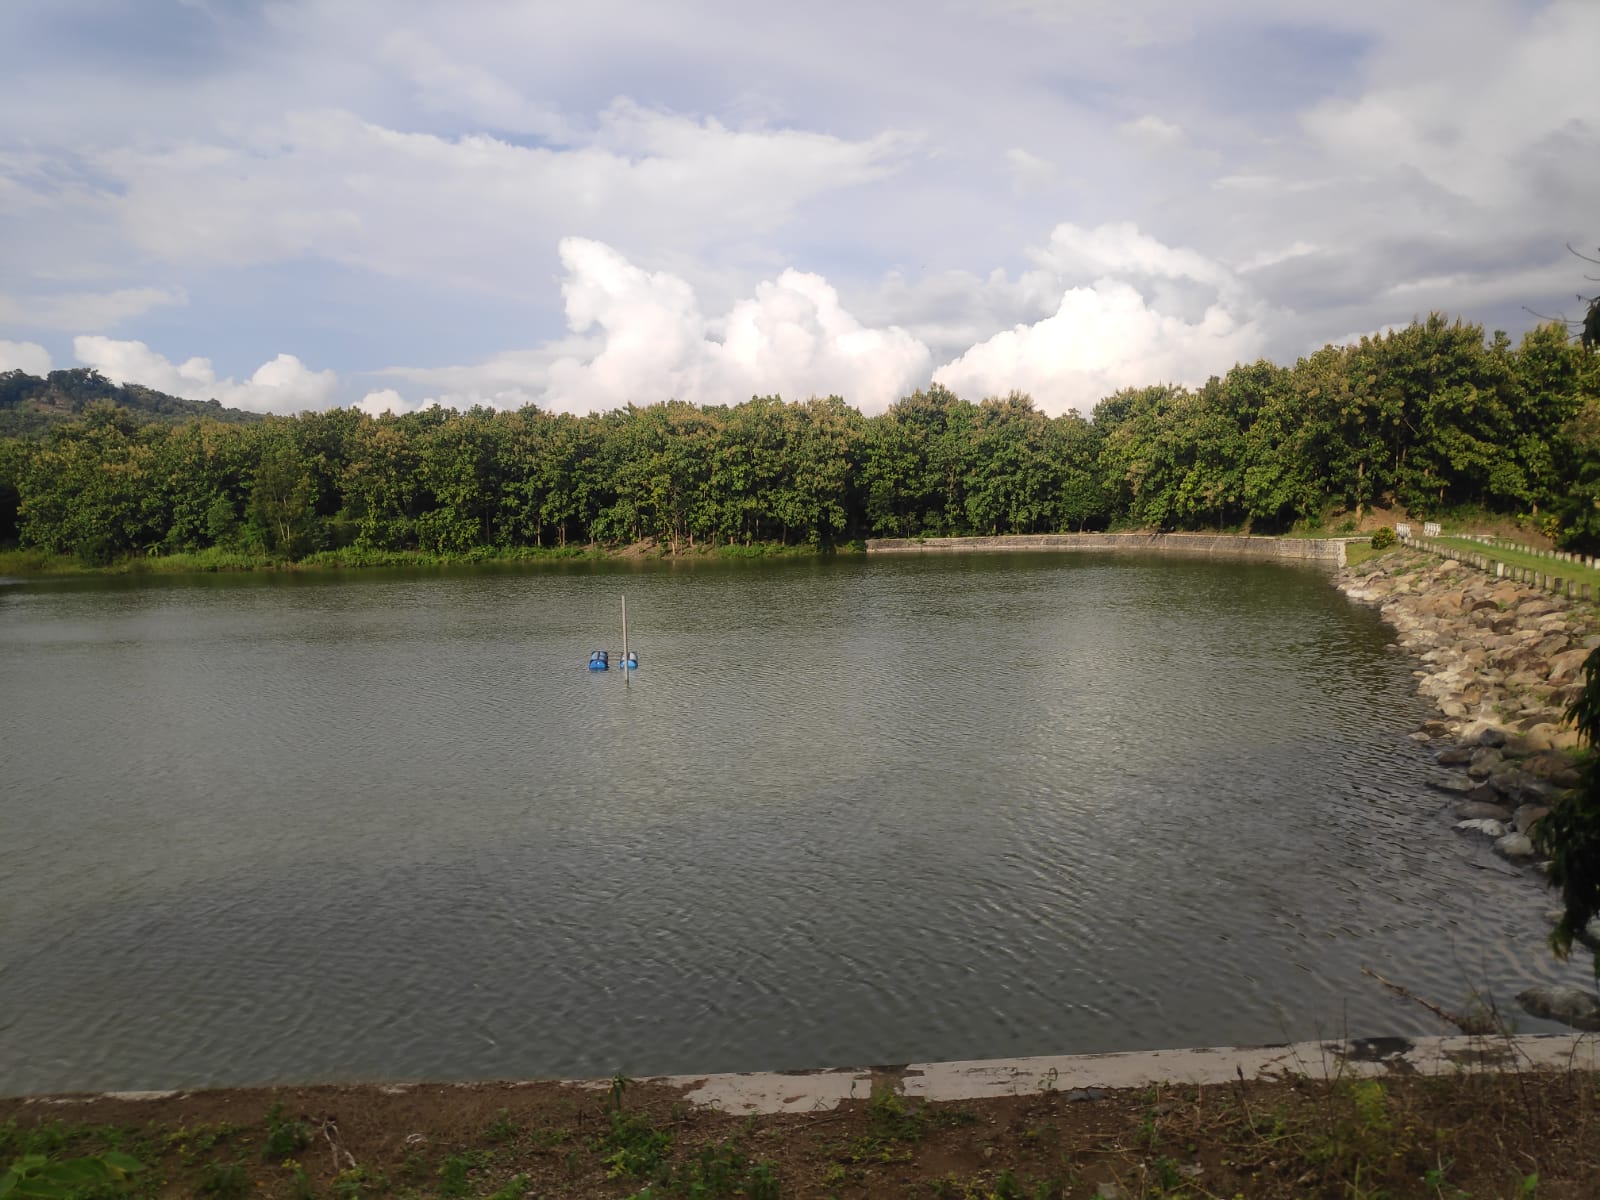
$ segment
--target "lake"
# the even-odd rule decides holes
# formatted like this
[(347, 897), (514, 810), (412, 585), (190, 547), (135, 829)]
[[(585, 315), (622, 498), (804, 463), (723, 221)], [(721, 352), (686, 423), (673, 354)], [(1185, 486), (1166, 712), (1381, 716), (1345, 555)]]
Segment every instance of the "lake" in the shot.
[[(1541, 915), (1553, 896), (1450, 827), (1448, 798), (1427, 788), (1432, 753), (1406, 736), (1429, 714), (1377, 614), (1346, 602), (1318, 567), (1088, 553), (580, 564), (535, 569), (35, 581), (0, 586), (0, 845), (0, 1093), (328, 1080), (511, 1078), (795, 1068), (1441, 1031), (1431, 1018), (1360, 975), (1363, 963), (1451, 1008), (1487, 988), (1508, 1013), (1521, 987), (1584, 974), (1550, 962)], [(619, 596), (626, 594), (636, 678), (584, 670), (592, 648), (620, 651)]]

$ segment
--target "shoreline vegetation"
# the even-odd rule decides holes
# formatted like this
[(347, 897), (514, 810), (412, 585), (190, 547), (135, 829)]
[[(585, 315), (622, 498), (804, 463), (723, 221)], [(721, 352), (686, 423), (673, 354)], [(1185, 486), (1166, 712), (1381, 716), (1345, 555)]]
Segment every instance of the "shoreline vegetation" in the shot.
[(610, 1200), (865, 1200), (893, 1196), (937, 1200), (1302, 1200), (1307, 1197), (1467, 1200), (1471, 1197), (1589, 1200), (1600, 1150), (1600, 1076), (1581, 1070), (1518, 1069), (1517, 1057), (1487, 1038), (1481, 1056), (1466, 1058), (1455, 1074), (1355, 1077), (1331, 1061), (1320, 1074), (1204, 1085), (1172, 1084), (1125, 1090), (1056, 1087), (1049, 1081), (1016, 1095), (931, 1103), (903, 1095), (892, 1069), (876, 1071), (869, 1093), (814, 1112), (739, 1115), (688, 1102), (678, 1086), (615, 1078), (609, 1088), (556, 1082), (237, 1088), (131, 1099), (112, 1096), (0, 1101), (0, 1164), (33, 1153), (64, 1162), (109, 1152), (129, 1155), (142, 1166), (125, 1188), (132, 1200), (196, 1197), (207, 1200), (415, 1200), (603, 1198)]
[(582, 547), (658, 546), (669, 554), (774, 543), (825, 552), (876, 538), (956, 537), (1143, 529), (1171, 532), (1215, 530), (1263, 535), (1362, 532), (1376, 509), (1458, 527), (1461, 513), (1496, 514), (1569, 552), (1600, 552), (1600, 357), (1545, 324), (1514, 345), (1506, 335), (1436, 314), (1388, 334), (1318, 351), (1292, 365), (1239, 364), (1195, 389), (1172, 385), (1122, 389), (1083, 414), (1046, 415), (1022, 392), (970, 401), (934, 384), (869, 417), (837, 395), (796, 402), (763, 395), (729, 406), (670, 401), (594, 414), (430, 408), (375, 417), (352, 408), (259, 418), (116, 385), (87, 370), (0, 374), (0, 545), (94, 566), (198, 554), (199, 570), (283, 561), (471, 561)]
[(458, 555), (411, 549), (382, 550), (357, 547), (319, 551), (294, 560), (264, 553), (215, 549), (121, 558), (99, 565), (90, 565), (69, 554), (49, 554), (35, 550), (0, 549), (0, 577), (122, 576), (270, 572), (282, 573), (390, 568), (439, 568), (474, 565), (523, 565), (655, 559), (752, 559), (802, 558), (863, 552), (860, 543), (825, 548), (769, 542), (682, 548), (675, 554), (666, 553), (649, 541), (615, 548), (593, 545), (560, 547), (481, 547)]

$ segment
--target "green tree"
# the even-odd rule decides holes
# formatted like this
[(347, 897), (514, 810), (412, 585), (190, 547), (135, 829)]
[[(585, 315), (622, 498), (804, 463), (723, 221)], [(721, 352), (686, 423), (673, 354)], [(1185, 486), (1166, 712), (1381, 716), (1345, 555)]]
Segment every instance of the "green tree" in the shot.
[(285, 557), (294, 558), (304, 551), (308, 532), (314, 513), (314, 487), (311, 473), (297, 446), (289, 418), (272, 422), (262, 428), (258, 441), (259, 456), (250, 487), (250, 508), (264, 532), (268, 548)]

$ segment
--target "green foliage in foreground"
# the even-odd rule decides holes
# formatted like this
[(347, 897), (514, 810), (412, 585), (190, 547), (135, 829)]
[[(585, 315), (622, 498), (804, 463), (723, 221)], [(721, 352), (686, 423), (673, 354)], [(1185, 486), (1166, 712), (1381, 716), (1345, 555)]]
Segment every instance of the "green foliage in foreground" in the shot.
[(132, 1175), (144, 1170), (143, 1164), (125, 1153), (108, 1151), (99, 1155), (54, 1161), (45, 1154), (27, 1154), (14, 1161), (0, 1176), (0, 1200), (62, 1200), (120, 1189)]
[[(1594, 752), (1600, 748), (1600, 647), (1584, 661), (1584, 688), (1568, 709), (1568, 717), (1591, 751), (1580, 765), (1580, 781), (1533, 830), (1538, 846), (1550, 856), (1549, 883), (1561, 893), (1564, 911), (1551, 935), (1551, 944), (1558, 957), (1566, 958), (1574, 940), (1587, 940), (1588, 923), (1600, 914), (1600, 756)], [(1600, 977), (1600, 948), (1595, 949), (1595, 971)]]
[(355, 564), (492, 559), (653, 541), (663, 551), (753, 552), (766, 545), (827, 550), (868, 537), (1022, 533), (1113, 528), (1293, 530), (1343, 512), (1354, 522), (1372, 506), (1398, 504), (1420, 518), (1468, 507), (1538, 519), (1571, 550), (1600, 551), (1600, 360), (1553, 325), (1531, 330), (1515, 348), (1506, 336), (1436, 315), (1390, 334), (1316, 352), (1290, 367), (1243, 363), (1195, 390), (1167, 385), (1121, 390), (1084, 416), (1046, 417), (1025, 394), (968, 401), (934, 385), (868, 419), (837, 396), (787, 404), (775, 396), (704, 408), (677, 401), (581, 417), (526, 408), (516, 412), (430, 410), (375, 419), (351, 408), (233, 425), (206, 416), (175, 425), (142, 423), (126, 408), (103, 402), (35, 437), (0, 438), (0, 543), (96, 569), (134, 559), (164, 558), (177, 569), (228, 570), (291, 562)]

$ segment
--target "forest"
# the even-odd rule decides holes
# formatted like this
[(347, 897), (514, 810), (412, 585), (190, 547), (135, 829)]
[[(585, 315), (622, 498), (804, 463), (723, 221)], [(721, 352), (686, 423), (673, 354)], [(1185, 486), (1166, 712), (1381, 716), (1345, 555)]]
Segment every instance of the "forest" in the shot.
[(452, 558), (652, 542), (666, 552), (780, 545), (829, 549), (869, 537), (1112, 529), (1237, 529), (1268, 534), (1359, 519), (1371, 506), (1401, 506), (1416, 518), (1482, 510), (1527, 520), (1571, 551), (1600, 552), (1600, 356), (1553, 323), (1530, 330), (1515, 346), (1507, 335), (1437, 314), (1381, 336), (1319, 350), (1287, 368), (1264, 361), (1238, 365), (1196, 389), (1162, 384), (1123, 390), (1102, 400), (1089, 415), (1046, 416), (1022, 393), (972, 402), (933, 385), (868, 418), (837, 396), (794, 402), (761, 395), (730, 407), (668, 402), (593, 414), (434, 408), (374, 418), (352, 408), (265, 418), (145, 392), (142, 412), (92, 371), (0, 375), (0, 406), (48, 386), (70, 397), (52, 420), (14, 421), (0, 441), (0, 543), (104, 566), (121, 558), (224, 551), (282, 561), (341, 551), (353, 557), (411, 551)]

